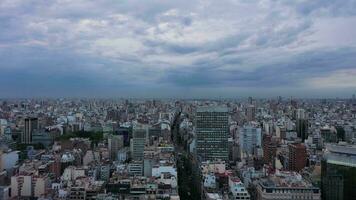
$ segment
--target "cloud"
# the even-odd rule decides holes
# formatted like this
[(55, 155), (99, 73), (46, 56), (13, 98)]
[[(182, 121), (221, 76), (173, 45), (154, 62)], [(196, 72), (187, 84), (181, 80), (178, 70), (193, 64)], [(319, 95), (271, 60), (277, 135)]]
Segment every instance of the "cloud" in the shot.
[(305, 0), (301, 0), (299, 1), (295, 1), (295, 4), (297, 11), (304, 15), (313, 14), (318, 14), (336, 16), (345, 16), (356, 15), (356, 1), (352, 0), (348, 1), (328, 0), (319, 0), (311, 1)]
[(346, 70), (338, 70), (321, 77), (318, 77), (312, 78), (306, 81), (306, 85), (313, 88), (320, 89), (330, 89), (334, 90), (335, 89), (339, 89), (350, 88), (354, 90), (356, 89), (356, 78), (355, 80), (356, 74), (356, 69), (350, 69)]
[[(21, 1), (13, 0), (2, 0), (0, 4), (0, 59), (1, 81), (0, 90), (4, 96), (28, 94), (31, 88), (38, 88), (36, 95), (52, 95), (61, 87), (60, 95), (75, 94), (74, 88), (88, 88), (81, 90), (84, 95), (118, 95), (129, 94), (135, 96), (151, 93), (160, 96), (178, 96), (187, 89), (193, 94), (209, 95), (211, 90), (213, 94), (228, 95), (240, 91), (246, 94), (259, 94), (268, 90), (274, 93), (292, 91), (302, 93), (313, 88), (318, 91), (321, 87), (309, 87), (317, 82), (327, 81), (327, 77), (336, 74), (337, 78), (348, 77), (346, 72), (356, 68), (356, 40), (353, 36), (356, 31), (356, 4), (354, 0), (337, 1), (333, 0), (299, 1), (267, 0), (241, 0), (207, 1), (193, 0), (169, 1), (155, 0), (142, 2), (138, 0), (122, 1), (98, 0), (100, 1), (38, 0)], [(344, 88), (344, 95), (352, 91), (352, 87), (332, 81), (327, 84), (332, 88)]]
[[(232, 68), (225, 70), (221, 70), (217, 68), (218, 64), (211, 62), (205, 63), (200, 66), (189, 71), (180, 69), (173, 71), (166, 77), (162, 80), (168, 83), (172, 81), (174, 85), (180, 85), (181, 87), (202, 86), (207, 85), (210, 87), (216, 87), (221, 88), (225, 86), (232, 87), (244, 87), (252, 89), (257, 88), (263, 89), (283, 86), (292, 88), (297, 87), (310, 87), (305, 85), (304, 81), (311, 79), (319, 80), (319, 76), (325, 81), (324, 77), (334, 72), (339, 72), (340, 68), (347, 71), (355, 69), (356, 57), (352, 56), (356, 54), (356, 49), (343, 48), (341, 49), (336, 49), (312, 51), (299, 53), (289, 56), (281, 56), (280, 59), (273, 59), (267, 60), (263, 63), (258, 63), (258, 67), (254, 70), (244, 71), (237, 68)], [(237, 65), (244, 65), (240, 62), (236, 62)], [(341, 78), (344, 73), (339, 75)]]

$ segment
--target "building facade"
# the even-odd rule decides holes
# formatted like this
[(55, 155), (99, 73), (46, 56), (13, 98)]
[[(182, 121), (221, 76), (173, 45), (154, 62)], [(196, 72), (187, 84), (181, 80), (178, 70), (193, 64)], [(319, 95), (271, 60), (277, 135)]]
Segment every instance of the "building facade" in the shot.
[(229, 117), (228, 114), (228, 109), (224, 107), (201, 107), (197, 109), (196, 116), (196, 130), (197, 144), (196, 149), (198, 158), (203, 161), (210, 160), (228, 160), (228, 135), (229, 131), (228, 122)]
[(32, 143), (32, 139), (33, 133), (34, 131), (39, 129), (39, 127), (38, 118), (29, 117), (24, 119), (24, 130), (22, 131), (21, 138), (21, 143), (27, 144), (31, 144)]
[(257, 183), (256, 190), (257, 196), (257, 200), (271, 200), (280, 199), (287, 200), (300, 199), (317, 200), (321, 200), (320, 189), (314, 186), (310, 183), (303, 179), (300, 174), (293, 172), (278, 172), (278, 174), (270, 175), (266, 178), (262, 179)]
[(130, 144), (131, 146), (131, 156), (133, 160), (143, 160), (145, 144), (146, 143), (146, 139), (148, 135), (148, 131), (147, 127), (143, 126), (135, 126), (133, 129), (133, 137)]
[(327, 144), (326, 147), (327, 150), (324, 156), (322, 163), (321, 177), (322, 185), (321, 183), (322, 192), (322, 196), (324, 200), (348, 200), (355, 199), (356, 195), (356, 145), (347, 145)]
[(256, 147), (261, 147), (261, 128), (258, 128), (251, 125), (245, 125), (240, 131), (240, 144), (241, 152), (247, 153), (252, 155), (253, 154)]
[(122, 135), (110, 135), (108, 138), (108, 146), (110, 158), (112, 160), (116, 160), (118, 153), (118, 152), (122, 147), (123, 149), (124, 144), (123, 137)]
[(306, 148), (303, 144), (299, 143), (297, 144), (289, 144), (289, 157), (288, 164), (289, 170), (298, 172), (302, 170), (306, 166), (307, 162), (307, 155)]

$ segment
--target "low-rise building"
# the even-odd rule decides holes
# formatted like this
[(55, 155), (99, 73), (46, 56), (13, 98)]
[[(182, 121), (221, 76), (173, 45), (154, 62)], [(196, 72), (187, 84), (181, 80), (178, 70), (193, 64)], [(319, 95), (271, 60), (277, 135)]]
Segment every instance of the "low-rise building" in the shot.
[(244, 186), (244, 185), (239, 178), (230, 176), (229, 179), (229, 191), (232, 195), (233, 199), (239, 200), (242, 199), (246, 200), (250, 200), (250, 195), (247, 190)]
[(257, 200), (267, 200), (282, 199), (286, 200), (299, 199), (321, 200), (320, 192), (319, 188), (315, 187), (310, 183), (303, 179), (301, 175), (295, 172), (281, 172), (277, 171), (276, 173), (265, 178), (260, 179), (256, 186), (257, 192)]

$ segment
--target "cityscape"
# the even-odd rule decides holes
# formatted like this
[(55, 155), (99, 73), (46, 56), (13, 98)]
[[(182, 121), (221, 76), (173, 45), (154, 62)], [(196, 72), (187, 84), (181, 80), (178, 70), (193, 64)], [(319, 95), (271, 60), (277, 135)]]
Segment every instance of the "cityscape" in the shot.
[(0, 104), (1, 156), (0, 168), (1, 199), (71, 199), (97, 199), (108, 200), (131, 199), (254, 199), (353, 199), (355, 194), (356, 150), (356, 97), (346, 99), (296, 99), (290, 98), (256, 99), (251, 97), (238, 100), (206, 100), (78, 99), (28, 99), (2, 100)]
[(36, 0), (0, 0), (0, 200), (356, 200), (356, 0), (219, 0)]

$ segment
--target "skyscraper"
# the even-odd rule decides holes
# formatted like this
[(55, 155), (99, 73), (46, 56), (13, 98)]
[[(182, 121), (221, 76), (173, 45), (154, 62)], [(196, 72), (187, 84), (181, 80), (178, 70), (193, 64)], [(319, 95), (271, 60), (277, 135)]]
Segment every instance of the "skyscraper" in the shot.
[(303, 142), (308, 136), (307, 132), (308, 130), (308, 122), (306, 118), (306, 114), (304, 109), (297, 109), (296, 112), (296, 128), (297, 136), (302, 139)]
[(356, 195), (356, 188), (355, 190), (356, 182), (356, 145), (346, 145), (330, 144), (326, 144), (326, 150), (322, 162), (321, 169), (321, 180), (322, 198), (325, 200), (351, 200), (355, 199)]
[(130, 143), (131, 151), (131, 155), (133, 160), (143, 160), (145, 144), (146, 143), (146, 139), (148, 136), (148, 128), (143, 125), (137, 125), (133, 127), (133, 138), (132, 138)]
[(32, 136), (34, 131), (39, 129), (39, 127), (38, 118), (30, 117), (24, 119), (25, 124), (24, 125), (24, 130), (22, 131), (21, 138), (21, 143), (27, 144), (31, 144), (32, 142)]
[(228, 122), (228, 109), (225, 107), (201, 107), (197, 109), (196, 116), (196, 122), (197, 152), (198, 158), (203, 161), (210, 160), (215, 160), (219, 159), (224, 160), (228, 160), (228, 135), (229, 131)]

